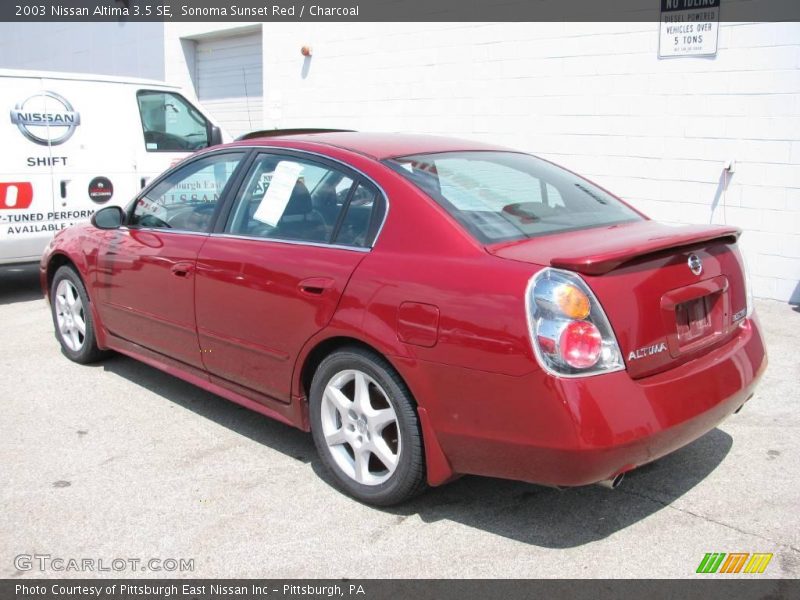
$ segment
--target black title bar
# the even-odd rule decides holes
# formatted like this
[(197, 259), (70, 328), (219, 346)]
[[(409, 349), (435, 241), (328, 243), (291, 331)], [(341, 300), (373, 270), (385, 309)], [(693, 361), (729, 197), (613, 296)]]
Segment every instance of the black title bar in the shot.
[(800, 21), (800, 2), (793, 0), (320, 0), (313, 2), (284, 0), (4, 0), (0, 4), (0, 21), (20, 22), (53, 21), (67, 22), (72, 21), (218, 21), (227, 22), (312, 21), (390, 22), (461, 21), (520, 22), (564, 21), (569, 22), (658, 21), (661, 12), (720, 8), (722, 21)]
[(344, 580), (320, 580), (228, 579), (224, 580), (94, 579), (29, 579), (21, 578), (0, 580), (0, 597), (4, 600), (306, 600), (398, 600), (408, 598), (420, 600), (523, 600), (568, 598), (574, 600), (619, 600), (662, 599), (743, 600), (768, 598), (777, 599), (800, 597), (800, 582), (795, 580), (753, 579), (730, 579), (711, 575), (694, 579), (674, 580)]

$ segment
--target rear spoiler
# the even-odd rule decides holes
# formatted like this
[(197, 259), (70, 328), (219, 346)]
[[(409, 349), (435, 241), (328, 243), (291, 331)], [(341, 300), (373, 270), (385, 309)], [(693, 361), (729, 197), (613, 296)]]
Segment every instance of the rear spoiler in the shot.
[(277, 129), (259, 130), (247, 133), (237, 137), (235, 141), (241, 141), (260, 138), (310, 134), (321, 133), (329, 133), (352, 132), (354, 130), (338, 129), (314, 128), (290, 128), (288, 129)]
[(741, 229), (730, 226), (714, 226), (700, 225), (676, 227), (669, 227), (653, 221), (649, 221), (637, 227), (621, 228), (603, 238), (593, 238), (590, 244), (577, 248), (573, 254), (557, 255), (549, 261), (552, 266), (591, 275), (599, 275), (604, 274), (635, 258), (665, 250), (669, 250), (715, 240), (725, 243), (735, 243), (741, 234)]

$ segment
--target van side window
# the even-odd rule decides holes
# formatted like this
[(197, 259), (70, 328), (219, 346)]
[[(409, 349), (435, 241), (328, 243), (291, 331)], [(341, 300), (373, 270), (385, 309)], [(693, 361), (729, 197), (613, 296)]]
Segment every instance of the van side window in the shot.
[(227, 184), (243, 156), (243, 153), (228, 153), (209, 156), (194, 161), (170, 174), (140, 197), (134, 205), (130, 220), (131, 227), (160, 228), (194, 232), (207, 232), (219, 200)]
[(142, 90), (137, 93), (137, 99), (144, 136), (145, 147), (148, 152), (184, 152), (202, 149), (210, 145), (210, 129), (208, 120), (192, 105), (180, 95), (175, 93)]

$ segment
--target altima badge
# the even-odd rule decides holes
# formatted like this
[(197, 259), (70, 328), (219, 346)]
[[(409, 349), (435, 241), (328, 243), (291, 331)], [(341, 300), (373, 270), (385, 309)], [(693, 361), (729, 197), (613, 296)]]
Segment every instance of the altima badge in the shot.
[(657, 354), (666, 350), (667, 346), (665, 342), (661, 342), (656, 344), (640, 348), (634, 351), (631, 351), (628, 356), (628, 361), (631, 361), (643, 358)]
[(688, 265), (690, 269), (693, 274), (699, 276), (702, 272), (703, 268), (701, 259), (695, 254), (690, 254), (688, 258)]

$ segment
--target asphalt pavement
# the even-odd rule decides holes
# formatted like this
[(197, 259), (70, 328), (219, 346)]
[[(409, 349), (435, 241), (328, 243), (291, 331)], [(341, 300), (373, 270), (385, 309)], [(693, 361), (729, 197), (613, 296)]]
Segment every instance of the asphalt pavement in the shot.
[[(744, 410), (686, 448), (630, 474), (618, 490), (591, 487), (561, 491), (523, 483), (468, 476), (395, 509), (374, 509), (341, 495), (327, 481), (309, 435), (270, 420), (131, 359), (117, 355), (93, 367), (73, 364), (59, 352), (48, 308), (39, 291), (36, 269), (0, 267), (0, 403), (0, 577), (321, 577), (325, 578), (448, 577), (710, 577), (694, 573), (706, 552), (774, 553), (763, 577), (800, 577), (800, 311), (777, 301), (756, 301), (771, 362), (759, 388)], [(88, 559), (95, 571), (82, 571)]]

